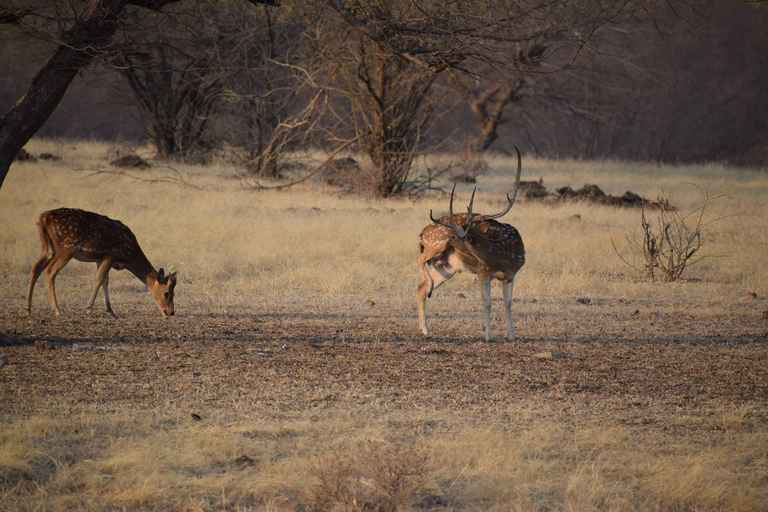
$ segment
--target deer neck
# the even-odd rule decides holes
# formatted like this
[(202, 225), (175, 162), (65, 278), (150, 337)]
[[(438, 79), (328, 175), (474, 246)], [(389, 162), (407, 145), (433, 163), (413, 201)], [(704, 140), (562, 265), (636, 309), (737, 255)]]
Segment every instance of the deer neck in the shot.
[(487, 251), (480, 250), (479, 248), (469, 244), (461, 244), (464, 246), (460, 248), (454, 245), (454, 250), (468, 260), (473, 262), (475, 266), (484, 267), (488, 267), (487, 259), (489, 259), (489, 255)]
[(158, 273), (151, 264), (146, 257), (142, 254), (140, 258), (125, 267), (140, 280), (144, 283), (151, 289), (156, 285)]

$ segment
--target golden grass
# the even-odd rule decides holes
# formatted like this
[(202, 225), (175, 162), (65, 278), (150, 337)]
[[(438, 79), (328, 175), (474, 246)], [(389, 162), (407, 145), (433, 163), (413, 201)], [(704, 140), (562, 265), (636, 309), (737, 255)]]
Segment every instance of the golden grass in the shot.
[[(405, 199), (374, 200), (341, 194), (318, 184), (302, 185), (288, 191), (245, 191), (231, 168), (175, 166), (174, 173), (161, 164), (151, 171), (130, 173), (143, 179), (181, 176), (184, 181), (201, 189), (175, 184), (151, 183), (109, 173), (95, 175), (90, 171), (74, 171), (67, 165), (40, 162), (15, 164), (3, 187), (0, 214), (2, 220), (0, 267), (5, 275), (24, 276), (40, 252), (35, 223), (40, 212), (54, 207), (76, 206), (123, 220), (133, 231), (153, 264), (180, 271), (183, 299), (215, 305), (275, 290), (300, 290), (305, 294), (333, 297), (361, 295), (411, 300), (413, 285), (420, 279), (414, 261), (418, 233), (427, 222), (428, 209), (443, 210), (448, 205), (446, 197), (430, 196), (413, 201)], [(596, 183), (608, 193), (621, 194), (627, 189), (653, 199), (661, 188), (675, 205), (687, 211), (700, 204), (698, 192), (687, 182), (714, 189), (722, 185), (736, 197), (724, 212), (730, 217), (712, 226), (713, 235), (704, 250), (728, 257), (705, 261), (685, 272), (697, 288), (721, 299), (740, 295), (747, 288), (761, 295), (768, 293), (768, 231), (768, 209), (764, 204), (768, 178), (762, 171), (729, 169), (721, 166), (664, 166), (622, 163), (559, 162), (525, 158), (523, 179), (543, 176), (549, 189), (568, 184), (578, 188), (584, 183)], [(527, 262), (516, 283), (515, 297), (526, 299), (582, 295), (615, 296), (691, 295), (690, 283), (665, 288), (644, 283), (613, 253), (611, 239), (624, 251), (624, 232), (639, 232), (638, 212), (575, 203), (553, 208), (521, 200), (504, 220), (519, 228), (527, 247)], [(492, 158), (490, 174), (480, 177), (476, 210), (500, 209), (514, 169), (512, 159)], [(93, 143), (56, 143), (33, 140), (30, 151), (60, 152), (71, 166), (93, 170), (105, 166), (106, 146)], [(80, 282), (91, 278), (94, 268), (74, 263), (62, 273), (62, 279)], [(120, 302), (119, 286), (135, 286), (124, 272), (113, 276), (116, 305)], [(460, 276), (448, 286), (457, 290), (473, 288), (473, 280)], [(461, 186), (457, 202), (468, 200), (469, 186)]]
[[(447, 410), (383, 412), (372, 417), (365, 410), (321, 413), (277, 409), (271, 417), (209, 417), (198, 423), (175, 408), (148, 410), (144, 404), (121, 405), (108, 412), (93, 408), (72, 413), (50, 406), (27, 418), (0, 417), (0, 510), (142, 509), (153, 510), (380, 510), (764, 510), (768, 499), (768, 442), (764, 406), (720, 404), (715, 410), (666, 411), (663, 404), (650, 406), (647, 415), (665, 418), (670, 429), (609, 422), (587, 398), (574, 397), (567, 407), (526, 398), (503, 413), (514, 421)], [(344, 194), (314, 182), (286, 191), (247, 191), (226, 165), (157, 167), (126, 176), (105, 172), (105, 144), (34, 140), (27, 147), (33, 153), (47, 151), (63, 155), (65, 163), (15, 163), (0, 193), (0, 300), (2, 307), (22, 310), (28, 273), (40, 250), (35, 223), (41, 211), (62, 206), (85, 208), (123, 221), (132, 229), (153, 265), (179, 271), (176, 307), (180, 317), (246, 310), (252, 306), (307, 310), (320, 304), (324, 312), (345, 314), (351, 304), (372, 298), (386, 310), (415, 313), (414, 289), (421, 277), (414, 262), (419, 231), (428, 221), (428, 211), (447, 209), (446, 196), (374, 200)], [(639, 300), (654, 307), (723, 315), (737, 311), (745, 291), (768, 296), (768, 175), (763, 171), (734, 169), (721, 166), (660, 166), (640, 163), (557, 161), (524, 158), (523, 179), (543, 179), (548, 189), (594, 183), (613, 195), (629, 190), (653, 199), (662, 188), (673, 204), (688, 210), (700, 204), (696, 189), (685, 183), (724, 188), (735, 195), (704, 251), (727, 255), (689, 268), (680, 284), (647, 284), (614, 255), (611, 238), (621, 247), (624, 231), (638, 229), (640, 212), (574, 203), (555, 207), (519, 200), (505, 220), (519, 228), (527, 248), (527, 263), (515, 283), (516, 313), (552, 315), (542, 320), (568, 323), (568, 298), (582, 296)], [(475, 210), (501, 209), (515, 167), (512, 158), (493, 157), (489, 174), (480, 178)], [(57, 292), (64, 313), (84, 307), (96, 268), (73, 261), (59, 276)], [(133, 307), (154, 309), (144, 287), (126, 272), (114, 272), (110, 281), (115, 312)], [(457, 291), (476, 298), (473, 278), (461, 275), (436, 293), (429, 312), (451, 313)], [(34, 306), (37, 314), (49, 314), (43, 286), (39, 281)], [(470, 187), (459, 186), (459, 205), (468, 200)], [(185, 183), (155, 183), (146, 180), (180, 177)], [(472, 298), (470, 314), (479, 316), (479, 299)], [(232, 397), (233, 409), (248, 407)]]
[[(0, 482), (5, 490), (0, 507), (7, 510), (72, 509), (98, 510), (115, 508), (163, 510), (253, 509), (270, 510), (358, 510), (380, 506), (385, 510), (412, 510), (433, 502), (453, 510), (720, 510), (760, 510), (768, 497), (768, 435), (741, 422), (719, 427), (718, 435), (705, 439), (682, 435), (684, 425), (665, 432), (619, 426), (607, 427), (594, 423), (572, 425), (556, 408), (544, 411), (523, 425), (473, 426), (469, 417), (393, 414), (384, 422), (339, 413), (310, 418), (250, 420), (232, 423), (217, 417), (198, 421), (170, 414), (136, 416), (117, 413), (103, 416), (39, 417), (0, 425), (0, 446), (5, 454), (0, 465)], [(510, 414), (528, 415), (523, 406)]]

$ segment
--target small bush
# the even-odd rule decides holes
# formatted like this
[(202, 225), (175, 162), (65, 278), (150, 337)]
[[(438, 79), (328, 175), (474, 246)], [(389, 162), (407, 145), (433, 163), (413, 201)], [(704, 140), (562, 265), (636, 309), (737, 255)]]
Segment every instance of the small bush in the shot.
[[(659, 208), (656, 222), (647, 219), (644, 204), (641, 213), (642, 240), (638, 240), (635, 235), (625, 235), (632, 254), (631, 261), (622, 255), (612, 240), (614, 250), (622, 261), (639, 272), (643, 273), (652, 281), (674, 282), (678, 280), (686, 268), (706, 258), (718, 256), (714, 254), (701, 255), (700, 250), (712, 234), (707, 228), (715, 223), (724, 219), (724, 208), (733, 197), (721, 190), (714, 196), (709, 195), (709, 187), (703, 190), (696, 186), (701, 195), (701, 205), (686, 213), (679, 211), (671, 206), (662, 192), (657, 202)], [(719, 212), (713, 216), (706, 215), (717, 204), (721, 205)]]
[(392, 444), (380, 444), (369, 442), (351, 454), (329, 456), (321, 459), (314, 472), (318, 482), (314, 491), (315, 509), (320, 510), (360, 510), (386, 512), (410, 508), (425, 485), (425, 471), (427, 458), (420, 450), (410, 445)]

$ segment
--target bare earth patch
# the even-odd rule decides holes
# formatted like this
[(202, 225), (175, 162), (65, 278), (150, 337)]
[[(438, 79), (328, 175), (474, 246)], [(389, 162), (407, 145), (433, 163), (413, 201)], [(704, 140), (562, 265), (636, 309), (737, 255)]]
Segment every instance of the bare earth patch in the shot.
[[(91, 317), (72, 311), (59, 319), (44, 311), (27, 319), (11, 309), (0, 312), (0, 325), (13, 326), (28, 345), (2, 347), (10, 363), (0, 368), (0, 401), (6, 437), (40, 423), (68, 428), (45, 427), (46, 435), (21, 442), (57, 460), (31, 456), (27, 471), (0, 470), (0, 483), (19, 509), (49, 504), (99, 509), (102, 504), (148, 508), (218, 508), (214, 490), (189, 480), (190, 471), (229, 489), (228, 508), (351, 510), (360, 499), (382, 510), (441, 510), (584, 507), (643, 509), (661, 500), (661, 508), (751, 509), (765, 499), (765, 472), (768, 420), (768, 325), (753, 309), (721, 317), (693, 312), (636, 312), (638, 304), (562, 301), (544, 315), (538, 302), (516, 304), (519, 342), (482, 342), (480, 316), (439, 314), (433, 321), (436, 337), (426, 340), (417, 333), (414, 311), (355, 304), (323, 307), (320, 299), (303, 303), (305, 314), (295, 312), (296, 304), (273, 304), (271, 308), (212, 314), (195, 311), (165, 320), (146, 303), (114, 320), (102, 312)], [(164, 468), (168, 481), (138, 497), (130, 491), (138, 479)], [(62, 500), (55, 497), (62, 485), (83, 488), (83, 495)], [(729, 478), (730, 491), (712, 489), (709, 475)], [(201, 456), (180, 469), (175, 461), (183, 444), (183, 453)], [(615, 480), (631, 477), (647, 482), (615, 490)], [(395, 503), (380, 489), (405, 484)], [(582, 476), (593, 484), (576, 492), (568, 489)], [(105, 483), (104, 474), (122, 475), (126, 483)], [(501, 459), (488, 468), (481, 462), (494, 451)], [(232, 475), (249, 476), (248, 483), (230, 483)], [(42, 494), (22, 482), (43, 482)], [(125, 493), (103, 501), (105, 489)], [(169, 493), (163, 487), (182, 484), (185, 490)], [(589, 475), (581, 475), (581, 464), (593, 464)], [(49, 446), (56, 439), (71, 452)], [(371, 488), (358, 483), (383, 478)], [(177, 448), (161, 457), (169, 441)], [(85, 441), (76, 432), (93, 432)]]

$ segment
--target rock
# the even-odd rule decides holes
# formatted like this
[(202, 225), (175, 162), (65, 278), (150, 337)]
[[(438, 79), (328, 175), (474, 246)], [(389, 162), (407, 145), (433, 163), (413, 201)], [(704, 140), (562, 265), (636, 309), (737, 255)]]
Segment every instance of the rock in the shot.
[(746, 292), (744, 295), (744, 299), (751, 300), (755, 300), (759, 297), (758, 296), (756, 293), (752, 292)]
[(465, 299), (466, 297), (463, 293), (459, 292), (460, 293), (457, 293), (456, 297), (460, 299)]
[(326, 164), (322, 170), (321, 178), (324, 183), (333, 186), (338, 186), (342, 187), (351, 186), (358, 180), (361, 172), (361, 167), (357, 161), (351, 157), (346, 157), (342, 158), (337, 158), (330, 161)]
[(541, 352), (533, 355), (532, 357), (538, 359), (543, 359), (558, 360), (563, 358), (564, 356), (562, 354), (555, 352), (547, 351), (545, 352)]
[(632, 316), (638, 315), (639, 313), (639, 309), (636, 309), (632, 314)]
[(579, 304), (585, 305), (589, 305), (591, 302), (591, 298), (581, 297), (579, 298), (575, 298), (574, 301)]
[(32, 155), (24, 149), (21, 149), (17, 155), (14, 160), (16, 161), (23, 162), (36, 162), (37, 158)]
[(519, 184), (519, 193), (521, 193), (523, 197), (528, 198), (536, 199), (546, 197), (548, 193), (545, 186), (543, 186), (543, 177), (538, 181), (529, 181), (521, 180)]
[(42, 153), (38, 156), (40, 160), (61, 161), (63, 159), (59, 156), (49, 153), (45, 152), (47, 153)]
[(193, 412), (192, 414), (191, 412), (191, 418), (196, 421), (201, 421), (202, 419), (202, 417), (198, 414)]
[(3, 366), (9, 364), (8, 357), (7, 355), (0, 355), (0, 366)]
[(111, 160), (110, 164), (117, 167), (128, 168), (149, 168), (152, 166), (150, 164), (137, 155), (133, 154), (130, 154), (112, 161)]
[(374, 301), (369, 299), (369, 300), (366, 301), (365, 304), (370, 307), (374, 307), (375, 306), (375, 302)]

